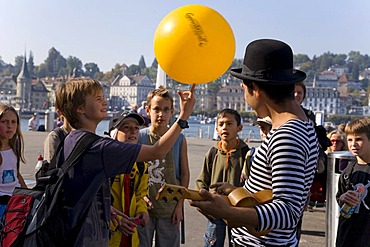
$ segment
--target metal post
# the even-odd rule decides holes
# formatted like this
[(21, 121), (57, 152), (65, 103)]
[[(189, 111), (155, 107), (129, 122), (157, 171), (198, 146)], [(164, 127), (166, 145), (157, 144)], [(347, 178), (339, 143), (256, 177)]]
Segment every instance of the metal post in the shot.
[(49, 132), (53, 130), (54, 128), (54, 124), (55, 112), (51, 110), (46, 110), (45, 113), (45, 130)]
[(328, 155), (327, 178), (326, 207), (326, 247), (334, 247), (335, 245), (339, 214), (339, 210), (338, 205), (336, 201), (336, 196), (338, 184), (339, 177), (341, 173), (349, 163), (356, 160), (355, 156), (351, 152), (345, 151), (338, 151), (336, 152), (329, 152)]

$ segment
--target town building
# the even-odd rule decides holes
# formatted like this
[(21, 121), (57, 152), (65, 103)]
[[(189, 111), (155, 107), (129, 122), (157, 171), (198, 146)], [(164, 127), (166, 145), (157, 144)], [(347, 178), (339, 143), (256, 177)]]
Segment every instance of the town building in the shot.
[(123, 74), (119, 74), (110, 85), (110, 104), (111, 110), (117, 110), (126, 109), (133, 105), (141, 105), (141, 102), (146, 100), (149, 92), (155, 89), (155, 84), (150, 80), (148, 76), (144, 75), (136, 75), (128, 76)]

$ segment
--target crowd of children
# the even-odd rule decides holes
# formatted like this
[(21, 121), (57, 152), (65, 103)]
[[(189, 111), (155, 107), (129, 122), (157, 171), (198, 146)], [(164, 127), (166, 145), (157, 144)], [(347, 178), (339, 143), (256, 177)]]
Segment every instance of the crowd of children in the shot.
[[(243, 246), (249, 242), (264, 245), (285, 244), (298, 245), (303, 210), (310, 200), (309, 191), (320, 166), (319, 148), (327, 152), (349, 150), (356, 158), (356, 162), (347, 166), (349, 176), (341, 175), (338, 186), (337, 200), (340, 207), (347, 205), (354, 212), (348, 217), (340, 216), (336, 246), (369, 246), (370, 214), (370, 118), (363, 118), (352, 121), (345, 126), (344, 131), (334, 130), (320, 139), (322, 129), (315, 128), (314, 121), (300, 106), (305, 96), (305, 87), (301, 82), (305, 77), (303, 72), (291, 81), (284, 77), (274, 86), (269, 81), (254, 77), (236, 69), (233, 75), (243, 80), (246, 101), (252, 105), (259, 117), (254, 124), (259, 126), (262, 142), (260, 147), (251, 149), (238, 135), (243, 127), (240, 114), (234, 109), (223, 109), (217, 114), (216, 129), (219, 139), (205, 155), (201, 172), (195, 181), (195, 186), (207, 201), (192, 201), (191, 205), (196, 207), (208, 218), (204, 236), (204, 246), (223, 246), (228, 232), (228, 246)], [(180, 225), (184, 218), (184, 200), (165, 202), (155, 200), (155, 196), (163, 184), (173, 184), (189, 188), (190, 175), (186, 139), (181, 131), (188, 127), (187, 120), (192, 112), (195, 103), (194, 84), (189, 91), (179, 92), (180, 106), (179, 118), (171, 125), (170, 120), (174, 112), (173, 96), (162, 86), (149, 93), (144, 107), (147, 120), (140, 114), (133, 111), (123, 111), (112, 117), (106, 136), (99, 138), (82, 157), (78, 164), (64, 179), (64, 203), (68, 211), (61, 222), (66, 225), (78, 225), (69, 232), (64, 230), (65, 237), (75, 246), (153, 246), (180, 246)], [(96, 80), (85, 78), (74, 78), (57, 87), (55, 104), (58, 114), (64, 119), (63, 125), (52, 131), (45, 140), (44, 157), (49, 161), (55, 154), (57, 149), (61, 149), (64, 157), (68, 157), (75, 146), (87, 132), (95, 133), (97, 125), (107, 117), (107, 105), (101, 84)], [(0, 217), (4, 212), (15, 187), (26, 187), (19, 165), (26, 162), (23, 155), (24, 147), (18, 114), (13, 107), (0, 103)], [(243, 208), (231, 209), (218, 194), (228, 194), (240, 186), (252, 193), (269, 189), (273, 195), (268, 205), (258, 205), (253, 208)], [(260, 43), (272, 50), (279, 49), (289, 52), (286, 44), (272, 40), (259, 40), (247, 49), (257, 49), (256, 54), (261, 52)], [(238, 226), (232, 229), (225, 223), (224, 218), (238, 221)], [(258, 231), (273, 230), (265, 236), (254, 235), (250, 227)], [(91, 202), (87, 204), (80, 198), (90, 198)], [(245, 66), (251, 66), (245, 57)], [(289, 192), (283, 186), (292, 186)], [(279, 63), (270, 65), (280, 67)], [(292, 97), (295, 89), (296, 99)]]

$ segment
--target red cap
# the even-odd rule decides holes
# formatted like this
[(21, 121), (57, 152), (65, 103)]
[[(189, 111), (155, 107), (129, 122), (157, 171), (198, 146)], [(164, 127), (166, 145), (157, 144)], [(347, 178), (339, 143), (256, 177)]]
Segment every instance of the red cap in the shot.
[(39, 155), (38, 160), (43, 160), (43, 157), (40, 153), (40, 157)]

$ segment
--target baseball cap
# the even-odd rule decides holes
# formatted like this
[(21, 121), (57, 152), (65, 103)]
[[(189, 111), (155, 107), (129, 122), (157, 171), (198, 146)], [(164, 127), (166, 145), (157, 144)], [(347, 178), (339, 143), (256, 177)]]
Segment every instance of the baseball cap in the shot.
[(258, 123), (265, 123), (272, 126), (272, 121), (270, 117), (268, 115), (267, 117), (261, 118), (257, 118), (257, 120), (253, 123), (254, 127), (256, 125), (258, 125)]
[(140, 126), (144, 125), (145, 122), (143, 118), (140, 114), (133, 112), (129, 112), (131, 111), (124, 110), (114, 115), (111, 119), (109, 123), (109, 128), (108, 133), (109, 133), (114, 129), (118, 127), (122, 122), (125, 119), (129, 117), (131, 117), (137, 120)]

